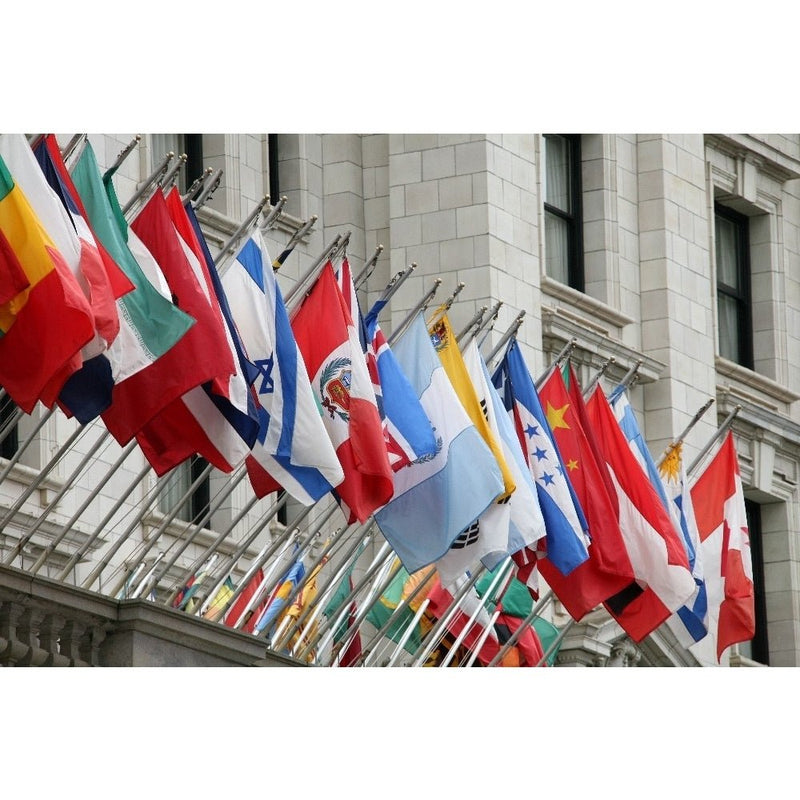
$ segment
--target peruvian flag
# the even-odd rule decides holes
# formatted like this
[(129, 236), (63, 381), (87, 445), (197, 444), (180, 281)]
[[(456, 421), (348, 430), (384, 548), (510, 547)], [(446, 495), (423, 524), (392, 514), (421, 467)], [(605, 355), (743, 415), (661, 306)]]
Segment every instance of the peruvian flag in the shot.
[(387, 503), (393, 494), (393, 481), (375, 396), (358, 332), (336, 281), (332, 265), (329, 260), (291, 321), (294, 334), (307, 369), (314, 393), (321, 410), (325, 427), (344, 472), (344, 480), (336, 488), (336, 493), (350, 522), (364, 522), (373, 511)]
[(725, 442), (690, 490), (700, 538), (708, 602), (708, 631), (716, 637), (716, 649), (718, 661), (726, 648), (733, 644), (751, 640), (755, 634), (755, 621), (753, 576), (749, 537), (740, 472), (732, 433), (728, 432)]

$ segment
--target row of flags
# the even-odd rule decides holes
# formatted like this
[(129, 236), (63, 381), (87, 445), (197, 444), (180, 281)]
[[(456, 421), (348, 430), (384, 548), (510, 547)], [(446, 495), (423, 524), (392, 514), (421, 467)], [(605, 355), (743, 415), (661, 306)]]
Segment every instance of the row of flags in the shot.
[[(154, 192), (129, 222), (122, 213), (110, 174), (102, 175), (89, 143), (68, 171), (52, 134), (30, 145), (22, 135), (1, 135), (0, 149), (0, 385), (28, 414), (39, 401), (85, 424), (99, 417), (121, 446), (134, 440), (159, 476), (198, 453), (226, 474), (245, 464), (256, 497), (283, 490), (307, 507), (333, 494), (349, 524), (373, 519), (409, 577), (434, 564), (439, 588), (427, 595), (429, 613), (440, 618), (478, 567), (492, 570), (512, 560), (515, 581), (537, 599), (540, 575), (576, 621), (601, 604), (637, 643), (666, 621), (686, 641), (715, 636), (718, 658), (728, 645), (752, 638), (754, 625), (752, 575), (741, 487), (732, 436), (690, 489), (676, 448), (660, 474), (650, 457), (623, 387), (608, 398), (596, 383), (585, 399), (571, 366), (552, 370), (538, 390), (514, 337), (491, 373), (474, 336), (461, 349), (444, 305), (427, 321), (417, 313), (396, 341), (388, 341), (377, 322), (379, 303), (363, 317), (347, 257), (325, 262), (300, 304), (287, 310), (261, 232), (250, 232), (221, 276), (190, 203), (183, 203), (176, 189)], [(250, 632), (269, 635), (288, 610), (276, 606), (281, 590), (254, 608), (247, 606), (266, 578), (229, 604), (224, 584), (205, 613), (235, 626), (247, 609)], [(457, 614), (446, 630), (483, 663), (483, 648), (499, 647), (495, 620), (477, 645), (477, 610), (460, 638)], [(190, 585), (175, 604), (192, 611)], [(502, 626), (513, 627), (500, 599)], [(289, 574), (279, 585), (291, 595)]]

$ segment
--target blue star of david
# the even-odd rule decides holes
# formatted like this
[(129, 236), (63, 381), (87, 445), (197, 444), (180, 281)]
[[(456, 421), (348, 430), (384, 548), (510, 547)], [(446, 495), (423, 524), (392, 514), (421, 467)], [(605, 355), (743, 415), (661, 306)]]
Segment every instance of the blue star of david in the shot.
[(269, 358), (256, 360), (254, 363), (263, 378), (261, 385), (257, 392), (260, 394), (270, 394), (274, 392), (274, 382), (272, 376), (272, 372), (274, 365), (274, 356), (271, 354)]

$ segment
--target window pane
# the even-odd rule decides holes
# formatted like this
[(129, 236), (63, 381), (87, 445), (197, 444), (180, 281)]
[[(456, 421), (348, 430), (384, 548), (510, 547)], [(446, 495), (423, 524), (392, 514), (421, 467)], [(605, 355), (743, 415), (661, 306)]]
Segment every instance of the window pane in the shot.
[(552, 278), (566, 284), (569, 284), (569, 273), (568, 268), (569, 260), (569, 224), (564, 220), (549, 212), (545, 212), (545, 230), (546, 274)]
[[(188, 489), (192, 481), (190, 461), (185, 461), (176, 467), (167, 478), (167, 487), (159, 496), (159, 510), (165, 514), (169, 514)], [(186, 501), (183, 505), (175, 518), (185, 521), (189, 521), (191, 509), (190, 502)]]
[(736, 290), (740, 290), (739, 269), (739, 228), (734, 222), (716, 214), (715, 221), (717, 280)]
[(740, 363), (739, 334), (739, 305), (736, 299), (718, 292), (718, 316), (719, 338), (719, 350), (722, 357), (737, 363)]
[(570, 189), (570, 145), (568, 140), (561, 136), (544, 136), (545, 146), (545, 202), (567, 213), (572, 213), (572, 205)]

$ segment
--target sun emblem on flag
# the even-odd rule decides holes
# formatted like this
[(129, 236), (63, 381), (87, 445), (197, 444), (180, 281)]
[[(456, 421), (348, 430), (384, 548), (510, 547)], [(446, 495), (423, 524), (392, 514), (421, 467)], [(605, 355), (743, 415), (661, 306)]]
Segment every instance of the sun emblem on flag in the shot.
[(345, 422), (349, 421), (351, 375), (351, 361), (347, 358), (337, 358), (327, 364), (320, 375), (319, 386), (323, 408), (329, 412), (331, 419), (337, 416)]
[(443, 319), (435, 323), (430, 333), (431, 341), (436, 351), (439, 352), (449, 345), (449, 340), (448, 329)]

